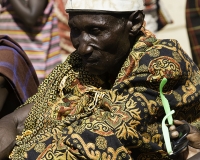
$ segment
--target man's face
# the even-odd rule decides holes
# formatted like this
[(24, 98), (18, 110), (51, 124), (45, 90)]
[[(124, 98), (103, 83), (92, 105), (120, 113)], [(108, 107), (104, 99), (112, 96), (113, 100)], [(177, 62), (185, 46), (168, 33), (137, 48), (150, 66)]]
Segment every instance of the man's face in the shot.
[(120, 67), (123, 63), (126, 57), (130, 50), (129, 34), (129, 30), (127, 26), (127, 20), (109, 15), (101, 14), (83, 13), (85, 14), (79, 13), (70, 13), (69, 16), (70, 16), (69, 21), (69, 25), (71, 29), (71, 34), (70, 34), (73, 45), (77, 49), (77, 53), (82, 57), (83, 64), (86, 70), (92, 74), (97, 75), (101, 75), (107, 72), (110, 73), (118, 71)]

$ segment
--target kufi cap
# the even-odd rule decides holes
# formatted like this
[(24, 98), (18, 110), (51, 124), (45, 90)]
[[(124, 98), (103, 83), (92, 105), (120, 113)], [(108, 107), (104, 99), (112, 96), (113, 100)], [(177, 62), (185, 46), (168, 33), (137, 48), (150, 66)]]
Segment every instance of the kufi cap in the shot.
[(82, 11), (80, 12), (87, 11), (91, 12), (89, 11), (95, 12), (93, 11), (104, 12), (129, 12), (133, 11), (142, 10), (144, 9), (144, 0), (67, 0), (67, 2), (65, 8), (67, 12), (75, 12)]

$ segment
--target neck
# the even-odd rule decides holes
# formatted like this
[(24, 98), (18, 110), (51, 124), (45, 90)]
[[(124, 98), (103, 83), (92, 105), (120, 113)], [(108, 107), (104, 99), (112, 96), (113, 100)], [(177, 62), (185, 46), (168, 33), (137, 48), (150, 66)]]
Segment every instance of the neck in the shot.
[(108, 74), (112, 77), (116, 79), (123, 65), (130, 53), (131, 48), (124, 57), (117, 63), (112, 67), (114, 68), (111, 68), (108, 72)]

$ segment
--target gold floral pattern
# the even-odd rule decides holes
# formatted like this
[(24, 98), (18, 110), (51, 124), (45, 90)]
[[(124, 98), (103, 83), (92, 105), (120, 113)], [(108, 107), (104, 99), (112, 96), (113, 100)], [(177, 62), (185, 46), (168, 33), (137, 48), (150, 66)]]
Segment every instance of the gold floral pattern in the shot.
[(175, 40), (158, 40), (146, 31), (147, 35), (141, 33), (131, 51), (120, 71), (112, 87), (108, 89), (101, 88), (105, 83), (99, 77), (88, 74), (81, 66), (81, 60), (76, 51), (70, 55), (64, 63), (56, 67), (40, 86), (37, 94), (27, 100), (25, 104), (34, 103), (31, 111), (25, 122), (24, 134), (18, 137), (10, 158), (16, 160), (29, 159), (29, 158), (41, 160), (54, 159), (65, 159), (69, 160), (82, 159), (100, 159), (104, 160), (115, 159), (124, 159), (151, 160), (170, 159), (166, 152), (162, 150), (162, 142), (160, 138), (162, 133), (161, 126), (161, 121), (165, 114), (163, 108), (159, 95), (159, 84), (162, 78), (166, 77), (168, 81), (164, 88), (164, 93), (170, 104), (171, 108), (175, 110), (174, 118), (179, 119), (184, 119), (189, 122), (195, 122), (199, 119), (200, 101), (199, 97), (200, 91), (200, 73), (197, 67), (180, 47), (179, 43)]
[(99, 135), (96, 139), (96, 146), (100, 149), (105, 150), (107, 147), (107, 141), (104, 137), (100, 136)]
[(46, 146), (46, 144), (44, 143), (40, 143), (36, 144), (36, 146), (34, 148), (35, 151), (40, 153), (44, 151)]

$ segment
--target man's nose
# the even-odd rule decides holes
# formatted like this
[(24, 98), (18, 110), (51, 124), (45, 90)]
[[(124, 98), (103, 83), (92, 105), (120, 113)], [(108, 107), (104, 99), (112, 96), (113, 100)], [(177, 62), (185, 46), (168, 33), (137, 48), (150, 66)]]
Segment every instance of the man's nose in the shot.
[(84, 55), (89, 54), (93, 52), (93, 47), (89, 44), (91, 43), (91, 39), (87, 33), (84, 32), (80, 35), (79, 40), (78, 52), (80, 55)]

